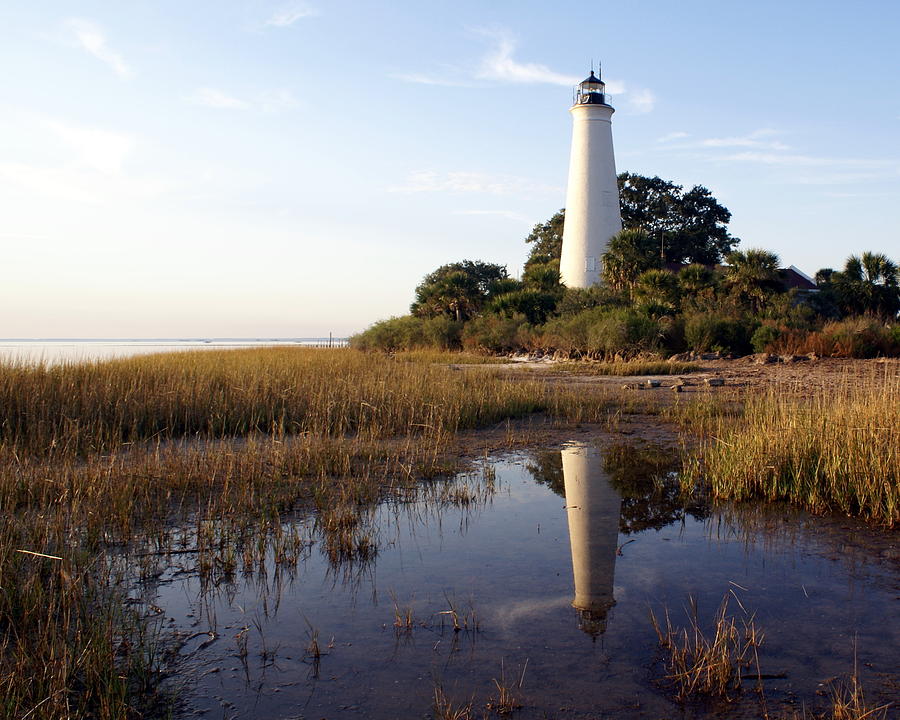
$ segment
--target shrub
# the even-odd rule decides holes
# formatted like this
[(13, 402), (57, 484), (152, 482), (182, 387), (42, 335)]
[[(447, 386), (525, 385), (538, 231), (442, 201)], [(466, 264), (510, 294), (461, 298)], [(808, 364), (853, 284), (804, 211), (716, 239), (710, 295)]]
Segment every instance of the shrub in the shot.
[(351, 347), (362, 350), (396, 351), (423, 348), (458, 349), (463, 325), (447, 316), (423, 317), (406, 315), (377, 322), (364, 331), (350, 338)]
[(713, 313), (698, 313), (685, 318), (685, 339), (689, 348), (695, 351), (713, 351), (746, 354), (752, 347), (750, 340), (757, 324), (753, 321), (745, 318), (724, 316)]
[(826, 323), (822, 329), (816, 332), (807, 333), (799, 332), (785, 333), (775, 345), (778, 351), (800, 354), (813, 353), (826, 357), (871, 358), (881, 356), (900, 356), (900, 324), (887, 325), (876, 319), (869, 317), (853, 317), (841, 321)]
[(465, 348), (471, 350), (487, 350), (493, 352), (506, 352), (527, 347), (531, 344), (531, 327), (523, 314), (514, 314), (508, 317), (492, 313), (485, 313), (466, 324), (462, 336), (462, 343)]
[(575, 355), (632, 357), (642, 353), (658, 351), (661, 347), (660, 325), (646, 315), (633, 309), (619, 308), (610, 309), (597, 307), (573, 315), (554, 319), (545, 325), (541, 340), (545, 346)]
[(780, 329), (771, 325), (761, 325), (756, 329), (751, 338), (751, 343), (755, 352), (759, 353), (766, 352), (780, 338), (782, 333)]

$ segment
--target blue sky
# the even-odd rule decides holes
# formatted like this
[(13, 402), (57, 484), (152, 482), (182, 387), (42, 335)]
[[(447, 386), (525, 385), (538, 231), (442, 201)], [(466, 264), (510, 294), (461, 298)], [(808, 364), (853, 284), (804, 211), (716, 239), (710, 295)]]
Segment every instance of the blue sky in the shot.
[(528, 253), (523, 238), (564, 204), (570, 135), (571, 86), (599, 59), (616, 107), (613, 129), (618, 168), (708, 187), (733, 213), (731, 228), (744, 247), (765, 247), (811, 274), (865, 249), (900, 257), (900, 43), (900, 4), (889, 2), (632, 2), (276, 2), (53, 2), (48, 0), (0, 5), (0, 337), (303, 336), (352, 333), (383, 317), (404, 313), (421, 276), (443, 263), (468, 258), (503, 263), (516, 275)]

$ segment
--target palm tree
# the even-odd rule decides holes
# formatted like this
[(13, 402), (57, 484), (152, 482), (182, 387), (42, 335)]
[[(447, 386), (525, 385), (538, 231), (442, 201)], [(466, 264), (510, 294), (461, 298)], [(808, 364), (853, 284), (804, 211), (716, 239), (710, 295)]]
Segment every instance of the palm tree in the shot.
[(749, 249), (745, 251), (735, 251), (727, 256), (728, 265), (725, 271), (725, 283), (740, 300), (747, 303), (755, 313), (763, 306), (769, 296), (783, 288), (779, 275), (780, 260), (776, 254), (762, 249)]
[(872, 313), (888, 318), (895, 317), (900, 309), (900, 272), (897, 265), (883, 253), (864, 252), (859, 256), (851, 255), (847, 260), (843, 271), (834, 273), (830, 278), (837, 295), (838, 304), (845, 313)]
[(633, 289), (633, 294), (636, 301), (643, 305), (656, 307), (665, 311), (672, 311), (677, 310), (680, 298), (678, 279), (672, 272), (665, 270), (652, 269), (644, 272), (636, 279)]

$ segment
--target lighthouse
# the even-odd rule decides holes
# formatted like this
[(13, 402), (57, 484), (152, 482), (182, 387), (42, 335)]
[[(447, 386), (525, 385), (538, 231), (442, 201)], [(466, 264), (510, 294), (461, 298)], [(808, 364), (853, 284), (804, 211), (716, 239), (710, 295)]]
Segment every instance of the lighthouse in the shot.
[(568, 288), (586, 288), (598, 282), (602, 271), (602, 255), (606, 252), (609, 239), (622, 229), (611, 128), (612, 108), (603, 82), (592, 70), (590, 76), (576, 87), (572, 106), (573, 130), (565, 211), (565, 220), (560, 265), (561, 280)]
[(579, 612), (579, 625), (585, 633), (595, 636), (605, 633), (608, 613), (614, 604), (614, 576), (617, 552), (621, 497), (604, 472), (602, 456), (598, 450), (583, 443), (572, 443), (562, 449), (562, 463), (575, 592), (572, 605)]

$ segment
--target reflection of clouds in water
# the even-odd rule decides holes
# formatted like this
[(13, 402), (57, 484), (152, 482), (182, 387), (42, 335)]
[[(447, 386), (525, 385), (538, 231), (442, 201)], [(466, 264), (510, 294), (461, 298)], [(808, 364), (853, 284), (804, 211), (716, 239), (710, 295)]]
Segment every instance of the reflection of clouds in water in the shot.
[(516, 601), (504, 606), (502, 605), (493, 607), (492, 611), (496, 616), (496, 623), (498, 627), (507, 630), (512, 626), (536, 616), (544, 615), (548, 611), (570, 606), (571, 598), (567, 594), (556, 597), (548, 598), (538, 598)]

